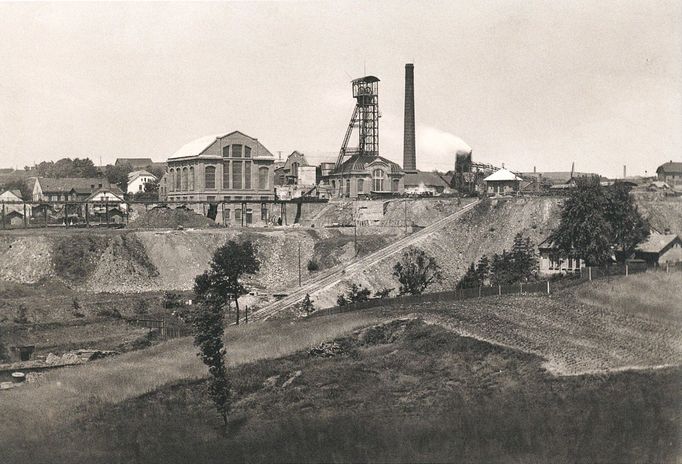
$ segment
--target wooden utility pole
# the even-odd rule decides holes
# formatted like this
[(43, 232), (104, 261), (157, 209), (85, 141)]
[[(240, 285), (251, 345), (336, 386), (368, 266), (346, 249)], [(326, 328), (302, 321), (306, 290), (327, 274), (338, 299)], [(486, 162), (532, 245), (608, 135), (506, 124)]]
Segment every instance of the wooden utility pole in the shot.
[(302, 286), (301, 271), (301, 245), (299, 240), (298, 245), (298, 267), (299, 287)]

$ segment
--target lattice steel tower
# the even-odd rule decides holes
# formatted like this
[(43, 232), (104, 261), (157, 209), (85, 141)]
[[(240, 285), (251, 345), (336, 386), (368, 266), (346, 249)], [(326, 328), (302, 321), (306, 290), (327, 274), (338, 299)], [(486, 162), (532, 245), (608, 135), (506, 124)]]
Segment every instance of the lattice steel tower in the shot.
[[(356, 100), (356, 104), (336, 163), (336, 168), (340, 167), (345, 158), (358, 154), (362, 155), (379, 156), (379, 108), (378, 85), (379, 79), (374, 76), (366, 76), (352, 81), (352, 86), (353, 96)], [(356, 126), (359, 132), (358, 148), (349, 148), (348, 145), (351, 135)]]

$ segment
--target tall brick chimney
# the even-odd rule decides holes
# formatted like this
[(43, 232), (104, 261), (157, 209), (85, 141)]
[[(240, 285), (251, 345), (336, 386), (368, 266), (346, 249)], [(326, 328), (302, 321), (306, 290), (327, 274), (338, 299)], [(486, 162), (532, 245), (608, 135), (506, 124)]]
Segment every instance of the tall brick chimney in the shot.
[(404, 151), (403, 168), (405, 172), (416, 172), (415, 124), (414, 95), (414, 65), (410, 63), (405, 65), (405, 85), (404, 130)]

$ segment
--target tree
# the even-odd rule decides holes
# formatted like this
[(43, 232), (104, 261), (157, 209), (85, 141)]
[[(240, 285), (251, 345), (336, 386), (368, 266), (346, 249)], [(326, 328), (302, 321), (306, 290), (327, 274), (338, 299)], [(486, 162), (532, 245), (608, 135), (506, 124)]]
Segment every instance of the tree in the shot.
[[(143, 191), (137, 192), (133, 195), (134, 200), (143, 201), (158, 201), (159, 197), (159, 181), (151, 181), (145, 183), (143, 187)], [(126, 186), (127, 188), (127, 181)]]
[(247, 292), (240, 278), (246, 274), (253, 274), (260, 269), (255, 248), (251, 242), (236, 243), (230, 240), (215, 251), (208, 270), (195, 278), (194, 291), (198, 304), (192, 320), (195, 335), (194, 344), (199, 347), (201, 360), (209, 367), (209, 393), (215, 404), (217, 410), (226, 426), (230, 403), (230, 386), (224, 357), (225, 351), (222, 339), (224, 332), (224, 308), (234, 299), (237, 310), (237, 324), (239, 320), (238, 297)]
[(27, 182), (23, 179), (16, 177), (17, 178), (12, 178), (5, 183), (2, 190), (19, 190), (21, 194), (22, 200), (26, 201), (30, 201), (32, 198), (32, 191), (28, 186)]
[(121, 165), (107, 165), (104, 170), (104, 174), (108, 181), (113, 184), (117, 185), (123, 192), (127, 192), (128, 174), (134, 170), (133, 166), (128, 163)]
[(611, 226), (612, 232), (612, 242), (618, 249), (622, 258), (625, 259), (633, 253), (637, 245), (647, 239), (650, 233), (650, 227), (647, 220), (640, 215), (633, 198), (630, 194), (630, 188), (625, 183), (617, 182), (605, 191), (608, 203), (608, 207), (605, 212), (605, 217)]
[(625, 185), (617, 185), (604, 190), (596, 177), (587, 179), (578, 179), (577, 188), (572, 191), (561, 212), (560, 224), (552, 233), (549, 238), (559, 252), (571, 258), (581, 258), (589, 265), (603, 265), (611, 261), (613, 254), (612, 246), (618, 246), (625, 257), (642, 241), (648, 236), (648, 224), (639, 214)]
[(312, 313), (315, 309), (313, 304), (314, 300), (311, 300), (310, 296), (307, 292), (301, 304), (301, 309), (302, 309), (308, 314)]
[(510, 257), (512, 261), (511, 269), (514, 282), (529, 280), (535, 272), (537, 264), (537, 259), (534, 246), (529, 237), (524, 238), (522, 234), (519, 233), (515, 236)]
[(44, 161), (37, 165), (36, 169), (38, 176), (43, 177), (59, 178), (70, 177), (96, 177), (101, 175), (91, 159), (87, 158), (77, 158), (63, 158), (55, 162), (51, 161)]
[(489, 278), (490, 270), (490, 261), (486, 255), (482, 255), (478, 262), (476, 270), (477, 275), (479, 283), (479, 285), (484, 285)]
[(414, 247), (410, 247), (403, 253), (400, 261), (396, 263), (393, 270), (393, 274), (398, 280), (400, 284), (399, 292), (401, 295), (409, 293), (415, 295), (421, 294), (429, 285), (442, 279), (441, 270), (435, 259), (420, 249)]
[(371, 293), (369, 289), (364, 288), (360, 285), (353, 283), (349, 291), (345, 294), (341, 294), (337, 295), (337, 306), (344, 306), (348, 304), (358, 303), (359, 302), (368, 301)]
[(474, 263), (472, 262), (464, 275), (458, 283), (457, 288), (472, 288), (480, 286), (480, 278)]

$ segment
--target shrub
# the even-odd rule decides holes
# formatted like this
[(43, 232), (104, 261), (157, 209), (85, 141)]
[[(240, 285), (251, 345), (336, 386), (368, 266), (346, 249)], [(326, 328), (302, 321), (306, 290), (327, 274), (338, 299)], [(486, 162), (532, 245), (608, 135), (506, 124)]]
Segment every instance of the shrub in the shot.
[(339, 294), (337, 297), (337, 306), (344, 306), (348, 304), (349, 303), (344, 294)]
[(164, 292), (162, 304), (165, 309), (170, 309), (183, 306), (182, 298), (180, 294), (173, 292), (168, 291)]
[(310, 259), (307, 264), (307, 268), (309, 272), (314, 272), (319, 270), (319, 263), (314, 259)]
[(315, 309), (313, 304), (313, 300), (311, 300), (310, 296), (307, 292), (301, 304), (301, 308), (308, 314), (312, 313)]
[(393, 270), (393, 274), (398, 280), (400, 284), (399, 291), (401, 295), (408, 293), (414, 295), (422, 294), (429, 285), (442, 279), (441, 270), (435, 259), (422, 250), (415, 247), (410, 247), (403, 253), (400, 261), (396, 263)]
[(62, 238), (57, 242), (53, 256), (53, 262), (55, 271), (57, 275), (68, 280), (76, 282), (81, 282), (89, 276), (96, 266), (96, 259), (108, 243), (109, 238), (100, 236), (71, 235)]
[(24, 324), (28, 323), (27, 310), (26, 306), (22, 304), (18, 306), (16, 318), (15, 316), (14, 321), (14, 322), (18, 324)]
[(135, 314), (139, 315), (143, 315), (148, 313), (149, 311), (149, 305), (148, 301), (144, 299), (141, 299), (136, 302), (134, 309)]
[(388, 298), (393, 290), (393, 288), (386, 288), (377, 291), (374, 293), (374, 297), (377, 298), (381, 299)]

